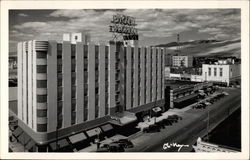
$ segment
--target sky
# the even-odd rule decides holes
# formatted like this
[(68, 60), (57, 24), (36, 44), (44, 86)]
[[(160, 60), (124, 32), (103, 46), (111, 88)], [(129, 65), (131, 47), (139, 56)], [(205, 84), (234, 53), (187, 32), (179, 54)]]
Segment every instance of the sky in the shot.
[(177, 34), (180, 34), (180, 42), (205, 39), (227, 40), (236, 39), (240, 39), (240, 20), (241, 14), (240, 9), (115, 9), (95, 9), (73, 10), (63, 9), (65, 10), (9, 10), (9, 52), (15, 52), (17, 43), (22, 41), (33, 40), (53, 40), (62, 41), (63, 33), (70, 33), (81, 32), (91, 34), (91, 40), (96, 43), (106, 43), (112, 39), (112, 33), (109, 32), (109, 26), (113, 15), (117, 13), (128, 15), (136, 18), (136, 28), (138, 29), (139, 37), (139, 44), (143, 46), (147, 46), (160, 44), (164, 44), (176, 41)]

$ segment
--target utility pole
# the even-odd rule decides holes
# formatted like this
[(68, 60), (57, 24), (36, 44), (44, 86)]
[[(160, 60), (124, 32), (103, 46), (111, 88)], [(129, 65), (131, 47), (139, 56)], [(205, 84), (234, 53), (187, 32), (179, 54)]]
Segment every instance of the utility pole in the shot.
[(209, 117), (210, 119), (209, 114), (210, 110), (208, 108), (208, 113), (207, 126), (207, 140), (209, 143)]

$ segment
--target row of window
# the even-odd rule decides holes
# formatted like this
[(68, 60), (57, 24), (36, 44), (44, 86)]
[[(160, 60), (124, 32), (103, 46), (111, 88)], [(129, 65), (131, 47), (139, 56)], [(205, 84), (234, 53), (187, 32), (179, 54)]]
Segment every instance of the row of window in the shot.
[[(222, 77), (223, 75), (223, 68), (219, 68), (219, 76)], [(212, 70), (210, 66), (208, 69), (208, 76), (211, 76), (211, 70)], [(214, 68), (214, 76), (217, 76), (217, 68)]]

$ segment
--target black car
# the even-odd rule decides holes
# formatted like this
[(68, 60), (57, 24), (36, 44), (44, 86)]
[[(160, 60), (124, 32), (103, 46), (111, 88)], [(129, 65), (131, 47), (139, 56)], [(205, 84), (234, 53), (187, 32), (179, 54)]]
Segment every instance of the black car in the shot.
[(109, 144), (109, 151), (112, 152), (124, 152), (125, 151), (123, 145), (124, 144), (112, 142), (113, 143)]
[(167, 119), (174, 123), (177, 123), (178, 122), (178, 118), (174, 117), (176, 116), (169, 115)]
[(147, 132), (145, 133), (152, 132), (156, 132), (154, 131), (159, 132), (160, 132), (160, 127), (158, 125), (154, 124), (153, 124), (151, 125), (150, 125), (142, 130), (144, 131), (142, 132)]
[(172, 122), (171, 121), (167, 119), (163, 119), (163, 121), (162, 121), (164, 125), (172, 125)]
[(120, 145), (125, 148), (132, 148), (134, 146), (132, 142), (130, 140), (126, 139), (118, 139), (120, 140), (114, 142), (112, 143), (116, 143)]
[(171, 115), (178, 120), (182, 120), (182, 117), (178, 115), (174, 114), (175, 115)]
[(164, 129), (165, 127), (164, 123), (162, 122), (164, 121), (159, 121), (155, 123), (155, 124), (159, 126), (159, 127)]
[(101, 145), (97, 150), (97, 152), (110, 152), (110, 148), (108, 144), (103, 144), (105, 145)]
[(100, 146), (97, 150), (97, 152), (124, 152), (125, 151), (123, 147), (121, 147), (123, 146), (119, 144), (112, 142), (114, 143), (108, 144), (104, 144)]

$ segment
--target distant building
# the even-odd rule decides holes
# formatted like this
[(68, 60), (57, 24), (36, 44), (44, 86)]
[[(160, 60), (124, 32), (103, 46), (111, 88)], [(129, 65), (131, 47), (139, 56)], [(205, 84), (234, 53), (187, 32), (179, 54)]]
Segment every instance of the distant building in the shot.
[(171, 67), (172, 65), (172, 55), (170, 54), (166, 54), (165, 57), (165, 66), (167, 67)]
[[(164, 55), (166, 51), (165, 48), (129, 46), (125, 46), (121, 43), (110, 42), (108, 45), (85, 44), (88, 40), (79, 41), (80, 35), (64, 35), (64, 42), (60, 43), (53, 41), (30, 41), (18, 43), (17, 49), (18, 61), (18, 115), (20, 128), (14, 131), (14, 135), (25, 138), (17, 139), (24, 144), (27, 150), (32, 151), (40, 151), (45, 152), (58, 150), (69, 147), (69, 142), (73, 144), (80, 142), (85, 145), (84, 140), (93, 141), (92, 137), (97, 137), (98, 134), (105, 133), (105, 125), (117, 125), (121, 127), (137, 120), (136, 114), (143, 111), (152, 109), (155, 107), (164, 107)], [(74, 36), (79, 37), (74, 40)]]
[(219, 61), (213, 64), (203, 64), (202, 67), (202, 71), (203, 81), (210, 81), (219, 83), (223, 83), (227, 85), (228, 86), (233, 83), (236, 82), (240, 82), (241, 76), (241, 64), (235, 63), (234, 62), (234, 61), (231, 62), (227, 60), (219, 60)]
[(172, 66), (175, 67), (192, 67), (193, 65), (193, 56), (181, 56), (177, 55), (179, 56), (172, 56)]

